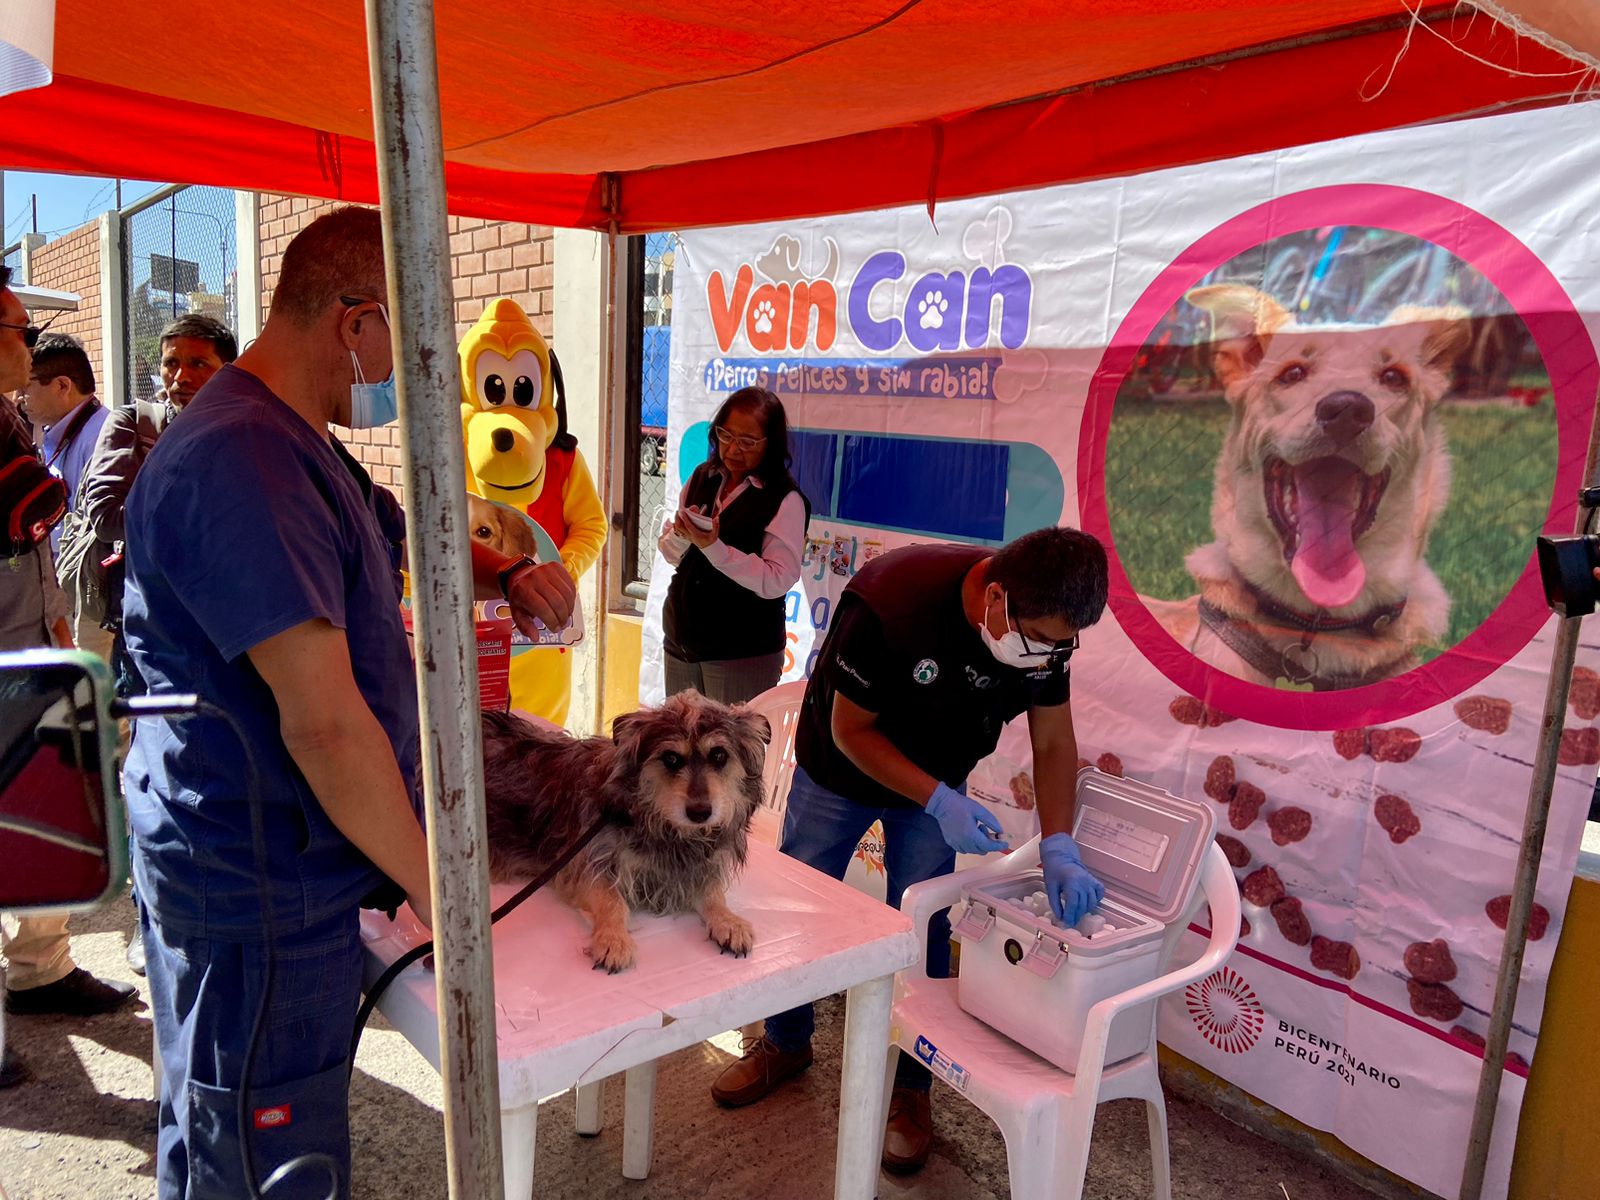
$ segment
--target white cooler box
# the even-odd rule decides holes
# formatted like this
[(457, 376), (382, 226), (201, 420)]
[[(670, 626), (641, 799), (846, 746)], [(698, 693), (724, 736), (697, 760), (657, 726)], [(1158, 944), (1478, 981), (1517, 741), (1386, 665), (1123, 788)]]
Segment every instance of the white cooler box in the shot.
[[(1090, 936), (1030, 911), (1026, 898), (1044, 888), (1041, 869), (983, 880), (962, 893), (966, 908), (954, 925), (953, 936), (961, 945), (958, 999), (964, 1010), (1066, 1071), (1075, 1073), (1089, 1010), (1096, 1002), (1156, 978), (1165, 928), (1188, 909), (1204, 855), (1211, 844), (1214, 820), (1211, 806), (1180, 798), (1153, 786), (1084, 768), (1078, 773), (1074, 833), (1085, 865), (1106, 887), (1106, 898), (1096, 911), (1107, 920), (1104, 929)], [(1147, 1048), (1151, 1003), (1122, 1012), (1111, 1024), (1106, 1066), (1133, 1056)]]

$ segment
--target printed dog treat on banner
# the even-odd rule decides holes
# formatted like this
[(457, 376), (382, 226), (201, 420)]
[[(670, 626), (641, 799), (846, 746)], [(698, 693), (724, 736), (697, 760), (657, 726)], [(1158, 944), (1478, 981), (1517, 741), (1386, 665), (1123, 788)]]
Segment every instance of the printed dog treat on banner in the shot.
[[(1244, 895), (1243, 940), (1230, 965), (1164, 1006), (1162, 1038), (1206, 1067), (1436, 1194), (1457, 1195), (1536, 744), (1554, 627), (1532, 563), (1535, 535), (1572, 532), (1597, 382), (1600, 281), (1587, 253), (1600, 202), (1600, 172), (1571, 169), (1571, 147), (1598, 144), (1600, 104), (1369, 137), (1138, 177), (939, 205), (936, 227), (922, 208), (686, 234), (675, 265), (668, 476), (681, 481), (706, 454), (709, 417), (732, 389), (759, 383), (783, 398), (793, 433), (794, 472), (813, 504), (802, 577), (787, 599), (786, 680), (807, 678), (841, 592), (868, 561), (916, 540), (996, 545), (1053, 522), (1086, 527), (1108, 546), (1110, 609), (1072, 659), (1072, 699), (1080, 761), (1218, 805), (1219, 837)], [(1545, 988), (1600, 755), (1600, 654), (1580, 648), (1485, 1194), (1504, 1196), (1526, 1071), (1536, 1052)], [(1040, 802), (1024, 718), (968, 782), (1017, 843), (1037, 830)], [(660, 694), (659, 614), (671, 567), (656, 563), (646, 626), (645, 698)]]

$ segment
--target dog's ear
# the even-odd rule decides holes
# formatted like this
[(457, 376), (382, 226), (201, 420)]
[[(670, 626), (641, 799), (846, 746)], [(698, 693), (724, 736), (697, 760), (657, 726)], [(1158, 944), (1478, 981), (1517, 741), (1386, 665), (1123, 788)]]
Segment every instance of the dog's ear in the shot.
[(1424, 364), (1447, 375), (1453, 372), (1456, 361), (1470, 344), (1473, 332), (1471, 319), (1466, 310), (1454, 306), (1427, 307), (1407, 305), (1397, 308), (1391, 312), (1385, 322), (1389, 326), (1416, 325), (1425, 327), (1419, 356)]
[(769, 720), (762, 714), (740, 708), (737, 712), (738, 719), (756, 734), (763, 744), (771, 744), (772, 730)]
[(732, 734), (736, 750), (746, 775), (756, 779), (762, 775), (772, 737), (772, 726), (764, 715), (737, 705), (732, 708)]
[(631, 824), (639, 771), (649, 752), (646, 739), (650, 724), (650, 712), (636, 711), (617, 716), (613, 721), (612, 739), (617, 751), (612, 758), (600, 801), (601, 807), (614, 824)]
[(1289, 321), (1289, 313), (1271, 297), (1254, 288), (1238, 284), (1220, 284), (1191, 289), (1184, 297), (1190, 304), (1208, 313), (1211, 319), (1212, 366), (1223, 386), (1230, 389), (1247, 375), (1261, 360), (1269, 337)]
[(644, 733), (648, 723), (648, 714), (642, 710), (618, 715), (613, 721), (612, 730), (612, 741), (626, 753), (636, 756)]

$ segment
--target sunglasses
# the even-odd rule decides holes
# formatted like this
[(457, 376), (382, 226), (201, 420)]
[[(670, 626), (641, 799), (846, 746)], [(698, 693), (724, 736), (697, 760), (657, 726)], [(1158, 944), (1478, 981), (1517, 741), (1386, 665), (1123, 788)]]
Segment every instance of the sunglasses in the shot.
[(13, 329), (21, 331), (25, 347), (31, 350), (35, 347), (42, 333), (61, 315), (58, 313), (40, 326), (0, 322), (0, 328)]

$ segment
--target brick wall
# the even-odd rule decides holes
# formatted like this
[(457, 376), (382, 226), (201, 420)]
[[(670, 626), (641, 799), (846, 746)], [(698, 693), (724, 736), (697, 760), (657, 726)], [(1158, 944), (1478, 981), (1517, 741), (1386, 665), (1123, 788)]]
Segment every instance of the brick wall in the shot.
[[(80, 307), (75, 312), (64, 312), (51, 324), (51, 332), (66, 332), (76, 337), (84, 344), (102, 390), (108, 375), (103, 358), (100, 293), (99, 223), (91, 223), (74, 232), (47, 243), (35, 251), (32, 260), (32, 285), (71, 292), (80, 296)], [(53, 314), (43, 310), (30, 314), (35, 324), (41, 324)], [(114, 398), (102, 396), (109, 403)]]
[[(554, 241), (550, 227), (451, 217), (449, 221), (451, 255), (456, 301), (456, 334), (459, 339), (476, 321), (488, 299), (504, 295), (516, 299), (547, 339), (553, 338)], [(262, 194), (260, 201), (259, 220), (261, 244), (263, 320), (268, 312), (284, 249), (301, 229), (334, 206), (333, 202), (300, 197)], [(375, 480), (399, 492), (399, 430), (393, 426), (379, 429), (347, 431), (343, 436), (355, 456), (371, 471)]]

